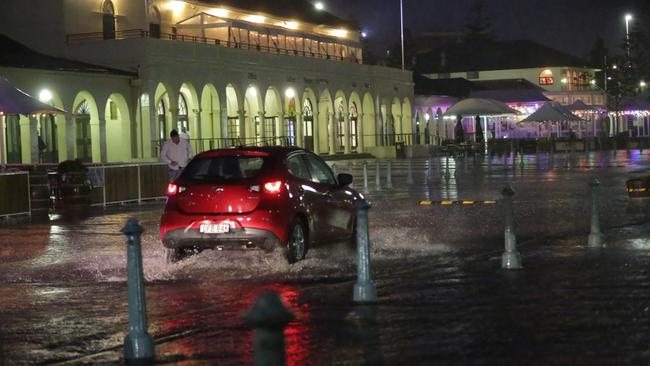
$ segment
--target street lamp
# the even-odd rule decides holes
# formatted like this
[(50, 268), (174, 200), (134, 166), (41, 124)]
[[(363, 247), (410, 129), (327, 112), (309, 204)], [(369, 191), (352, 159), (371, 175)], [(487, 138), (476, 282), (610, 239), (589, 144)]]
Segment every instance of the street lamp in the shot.
[(630, 47), (629, 28), (629, 23), (633, 18), (631, 14), (627, 14), (625, 15), (626, 35), (626, 41), (627, 55), (629, 59), (630, 53)]
[(314, 4), (314, 5), (317, 10), (324, 10), (324, 4), (322, 2), (318, 2)]
[(406, 69), (405, 68), (404, 46), (404, 26), (403, 5), (403, 0), (400, 0), (400, 14), (401, 34), (401, 52), (402, 70)]

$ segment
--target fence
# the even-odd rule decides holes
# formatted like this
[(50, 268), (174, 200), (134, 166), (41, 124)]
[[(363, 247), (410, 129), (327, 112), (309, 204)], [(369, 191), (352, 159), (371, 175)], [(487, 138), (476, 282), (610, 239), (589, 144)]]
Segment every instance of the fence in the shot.
[(91, 194), (91, 205), (104, 205), (131, 202), (139, 202), (146, 200), (160, 199), (165, 197), (165, 190), (168, 183), (168, 175), (167, 168), (164, 163), (143, 165), (137, 164), (94, 167), (89, 168), (89, 176), (93, 188)]
[(0, 173), (0, 217), (16, 215), (29, 214), (31, 209), (30, 204), (30, 185), (28, 172), (16, 172), (14, 173)]
[(206, 37), (190, 35), (164, 33), (154, 34), (150, 32), (138, 29), (132, 29), (128, 30), (116, 31), (107, 38), (103, 32), (98, 32), (74, 34), (70, 34), (65, 37), (68, 44), (76, 44), (101, 41), (109, 39), (118, 39), (153, 38), (165, 40), (214, 45), (230, 48), (235, 48), (253, 50), (261, 52), (308, 57), (350, 62), (359, 64), (363, 64), (362, 59), (355, 57), (350, 57), (332, 53), (293, 48), (294, 49), (272, 46), (266, 46), (254, 43), (238, 42)]

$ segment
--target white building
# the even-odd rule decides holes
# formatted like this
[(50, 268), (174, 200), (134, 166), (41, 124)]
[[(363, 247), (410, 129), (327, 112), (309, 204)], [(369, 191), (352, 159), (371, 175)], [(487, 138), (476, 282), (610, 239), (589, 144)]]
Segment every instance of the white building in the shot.
[(410, 72), (384, 67), (364, 65), (359, 41), (360, 33), (355, 25), (313, 8), (310, 3), (300, 0), (276, 2), (259, 0), (238, 1), (100, 0), (5, 0), (0, 3), (0, 32), (38, 52), (14, 46), (19, 57), (0, 58), (0, 73), (16, 86), (34, 96), (42, 96), (50, 103), (71, 113), (66, 116), (1, 116), (0, 127), (5, 148), (0, 153), (0, 162), (29, 163), (38, 161), (38, 135), (46, 142), (47, 148), (41, 155), (44, 163), (76, 158), (91, 162), (151, 161), (157, 159), (158, 147), (172, 129), (189, 128), (195, 151), (240, 144), (265, 144), (288, 143), (306, 147), (320, 154), (369, 153), (378, 156), (395, 155), (394, 141), (409, 141), (414, 128), (412, 116), (413, 85)]

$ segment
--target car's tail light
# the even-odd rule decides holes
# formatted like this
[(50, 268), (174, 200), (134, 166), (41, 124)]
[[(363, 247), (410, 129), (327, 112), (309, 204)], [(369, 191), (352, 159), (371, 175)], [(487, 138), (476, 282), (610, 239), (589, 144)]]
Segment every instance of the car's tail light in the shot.
[(167, 195), (169, 196), (173, 196), (177, 194), (177, 193), (181, 193), (185, 191), (186, 189), (185, 187), (177, 185), (178, 184), (173, 183), (169, 183), (167, 189)]
[(264, 192), (268, 193), (275, 194), (280, 192), (282, 187), (282, 181), (277, 180), (279, 181), (274, 181), (268, 182), (264, 184)]

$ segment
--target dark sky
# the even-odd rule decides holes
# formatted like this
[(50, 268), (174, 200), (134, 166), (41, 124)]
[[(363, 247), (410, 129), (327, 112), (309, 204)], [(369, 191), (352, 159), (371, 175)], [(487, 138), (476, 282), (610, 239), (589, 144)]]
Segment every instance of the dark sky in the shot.
[[(624, 14), (629, 11), (635, 18), (631, 24), (645, 21), (650, 24), (650, 0), (485, 0), (487, 14), (492, 22), (495, 35), (498, 39), (531, 39), (546, 45), (583, 57), (587, 56), (597, 37), (602, 37), (612, 53), (619, 53), (625, 32)], [(381, 52), (392, 42), (399, 40), (399, 0), (322, 0), (328, 11), (345, 18), (353, 18), (360, 22), (371, 38), (370, 42), (375, 52)], [(469, 18), (469, 10), (472, 0), (403, 0), (405, 11), (405, 28), (409, 28), (415, 32), (433, 28), (464, 28)]]

